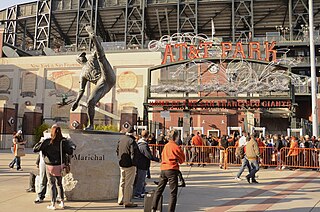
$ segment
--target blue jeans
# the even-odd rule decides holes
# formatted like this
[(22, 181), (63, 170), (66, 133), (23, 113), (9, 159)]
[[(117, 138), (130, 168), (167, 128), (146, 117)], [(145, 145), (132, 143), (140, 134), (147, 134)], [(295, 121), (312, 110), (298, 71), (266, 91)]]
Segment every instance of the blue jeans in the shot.
[(13, 168), (16, 163), (17, 169), (17, 170), (21, 169), (21, 157), (17, 156), (16, 156), (9, 165), (10, 168)]
[(58, 196), (60, 197), (63, 202), (64, 198), (64, 192), (62, 184), (62, 176), (54, 176), (49, 173), (48, 169), (46, 169), (46, 173), (49, 184), (49, 186), (51, 197), (51, 203), (54, 204), (56, 203), (57, 197)]
[(39, 167), (40, 184), (40, 189), (37, 195), (39, 200), (40, 198), (42, 201), (45, 197), (46, 192), (47, 188), (47, 181), (48, 183), (46, 172), (46, 165), (43, 163), (42, 165), (40, 162)]
[(237, 178), (241, 178), (240, 177), (243, 172), (246, 166), (248, 169), (249, 174), (251, 170), (251, 167), (250, 167), (248, 159), (245, 157), (242, 159), (242, 164), (237, 175)]
[(147, 172), (147, 170), (145, 170), (137, 169), (136, 177), (134, 187), (133, 193), (138, 196), (144, 194), (145, 190), (144, 187), (145, 189), (145, 180)]
[(252, 180), (255, 180), (255, 175), (259, 170), (259, 165), (257, 160), (248, 160), (249, 162), (250, 168), (251, 166), (251, 170), (250, 172), (247, 176), (248, 178), (252, 178)]

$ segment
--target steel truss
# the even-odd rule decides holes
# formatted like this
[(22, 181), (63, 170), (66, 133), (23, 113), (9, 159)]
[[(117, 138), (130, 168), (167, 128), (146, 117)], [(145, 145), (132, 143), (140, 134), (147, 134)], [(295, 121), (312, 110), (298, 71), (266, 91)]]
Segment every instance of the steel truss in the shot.
[(242, 40), (246, 41), (246, 42), (251, 40), (254, 36), (253, 5), (253, 0), (241, 0), (236, 2), (236, 0), (232, 0), (232, 38), (233, 42), (242, 41)]
[(10, 44), (14, 46), (16, 45), (17, 33), (17, 7), (18, 7), (17, 5), (7, 9), (6, 13), (6, 18), (7, 20), (5, 24), (4, 39), (5, 42)]
[(41, 49), (45, 47), (50, 47), (50, 43), (51, 23), (51, 16), (52, 0), (39, 0), (37, 3), (37, 8), (36, 21), (35, 32), (34, 49)]
[(98, 0), (79, 0), (78, 5), (77, 25), (76, 36), (76, 45), (78, 50), (85, 50), (90, 49), (91, 45), (91, 41), (85, 29), (86, 26), (92, 26), (96, 34), (97, 26), (97, 19), (98, 12), (97, 14), (98, 8)]
[(125, 10), (125, 42), (128, 48), (133, 47), (135, 47), (144, 48), (145, 34), (145, 0), (127, 0), (127, 2)]
[(177, 32), (180, 33), (184, 31), (189, 32), (191, 31), (189, 30), (187, 31), (183, 29), (192, 27), (191, 28), (195, 34), (198, 34), (198, 0), (178, 0), (177, 11), (177, 16), (178, 14), (177, 21)]
[(305, 39), (309, 30), (308, 27), (309, 18), (308, 13), (309, 9), (308, 0), (291, 0), (292, 4), (293, 5), (288, 5), (292, 7), (292, 23), (291, 28), (293, 32), (296, 36), (295, 36), (294, 40), (303, 40)]

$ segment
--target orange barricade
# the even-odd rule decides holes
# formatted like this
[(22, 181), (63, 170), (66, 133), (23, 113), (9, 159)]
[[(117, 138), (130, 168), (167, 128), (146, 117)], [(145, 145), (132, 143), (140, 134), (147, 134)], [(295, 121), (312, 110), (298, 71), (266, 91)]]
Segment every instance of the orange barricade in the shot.
[[(280, 152), (275, 152), (274, 147), (260, 147), (259, 150), (261, 155), (260, 164), (261, 167), (277, 166), (280, 170), (281, 167), (296, 168), (320, 168), (320, 149), (310, 148), (298, 148), (292, 151), (292, 154), (286, 158), (291, 148), (282, 148)], [(240, 158), (236, 157), (236, 147), (229, 147), (225, 150), (223, 147), (215, 146), (181, 146), (184, 152), (186, 159), (185, 164), (196, 164), (200, 165), (209, 164), (218, 164), (225, 167), (225, 170), (229, 166), (240, 166), (242, 162)], [(164, 145), (149, 144), (149, 146), (152, 153), (155, 157), (161, 158), (161, 154), (164, 147)]]
[(242, 163), (240, 158), (236, 157), (236, 148), (235, 146), (231, 146), (227, 148), (226, 151), (225, 170), (228, 166), (240, 166)]
[[(201, 164), (199, 165), (206, 164), (219, 164), (221, 163), (220, 159), (221, 155), (220, 150), (224, 150), (221, 152), (223, 152), (222, 157), (224, 157), (224, 152), (225, 152), (223, 147), (211, 146), (187, 146), (181, 145), (183, 146), (180, 146), (183, 150), (186, 158), (185, 163), (190, 164)], [(150, 149), (153, 155), (154, 156), (160, 158), (164, 145), (149, 144)], [(224, 161), (223, 160), (221, 165), (223, 165)]]
[(149, 147), (153, 156), (159, 158), (161, 158), (161, 154), (164, 147), (164, 145), (158, 144), (149, 144)]
[(261, 167), (277, 166), (278, 164), (278, 158), (279, 160), (278, 154), (274, 151), (274, 147), (259, 147), (260, 155), (261, 155), (260, 164)]
[[(272, 147), (259, 147), (260, 155), (261, 155), (260, 164), (261, 167), (277, 166), (277, 155), (278, 154), (274, 153), (274, 148)], [(226, 151), (227, 157), (226, 163), (226, 167), (231, 166), (240, 166), (242, 163), (241, 159), (237, 157), (236, 156), (236, 147), (232, 146), (233, 147), (228, 147)]]
[(298, 148), (292, 149), (291, 153), (288, 157), (288, 153), (290, 152), (290, 148), (282, 148), (280, 152), (281, 152), (281, 164), (283, 167), (294, 168), (315, 168), (319, 169), (320, 157), (320, 149), (310, 148)]
[(186, 157), (186, 163), (191, 165), (192, 164), (197, 163), (198, 165), (207, 164), (220, 164), (220, 147), (214, 146), (182, 146), (183, 149)]

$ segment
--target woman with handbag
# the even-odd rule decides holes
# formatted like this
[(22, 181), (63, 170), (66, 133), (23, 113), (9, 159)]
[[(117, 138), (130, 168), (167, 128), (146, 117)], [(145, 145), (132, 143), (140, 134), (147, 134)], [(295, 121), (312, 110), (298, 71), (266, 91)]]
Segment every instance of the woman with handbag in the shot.
[(49, 188), (51, 196), (51, 205), (47, 206), (48, 209), (55, 210), (55, 204), (57, 200), (57, 193), (61, 197), (61, 201), (59, 205), (63, 210), (64, 206), (64, 192), (62, 184), (62, 175), (61, 175), (65, 162), (66, 158), (64, 157), (66, 154), (70, 155), (73, 153), (73, 149), (68, 143), (66, 139), (62, 135), (61, 128), (56, 124), (51, 127), (51, 138), (46, 139), (42, 142), (37, 143), (34, 147), (34, 152), (38, 152), (41, 151), (44, 156), (44, 161), (46, 165), (46, 171), (49, 184)]
[(13, 140), (13, 152), (15, 156), (15, 157), (11, 163), (9, 165), (10, 168), (12, 169), (16, 163), (17, 171), (23, 171), (23, 169), (21, 167), (21, 157), (24, 156), (25, 156), (25, 147), (26, 141), (23, 141), (22, 136), (22, 132), (20, 129), (15, 135), (14, 133)]

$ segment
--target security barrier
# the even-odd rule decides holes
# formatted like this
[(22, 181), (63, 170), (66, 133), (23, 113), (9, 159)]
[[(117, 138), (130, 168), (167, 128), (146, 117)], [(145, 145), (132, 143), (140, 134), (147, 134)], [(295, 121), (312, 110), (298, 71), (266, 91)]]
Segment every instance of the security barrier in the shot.
[[(281, 165), (285, 167), (292, 168), (308, 168), (319, 169), (320, 167), (320, 149), (310, 148), (296, 148), (291, 151), (290, 150), (290, 148), (282, 148), (281, 151)], [(290, 151), (290, 156), (288, 154)]]
[[(260, 155), (261, 155), (260, 162), (260, 167), (266, 167), (291, 168), (309, 168), (320, 169), (320, 149), (310, 148), (298, 148), (291, 151), (291, 155), (289, 157), (288, 154), (291, 148), (283, 148), (278, 152), (275, 151), (274, 147), (259, 147)], [(230, 166), (240, 166), (242, 162), (240, 158), (236, 156), (236, 147), (232, 146), (225, 149), (223, 147), (215, 146), (186, 146), (182, 145), (181, 148), (183, 149), (186, 159), (184, 164), (191, 165), (196, 164), (200, 165), (211, 164), (217, 164), (224, 167), (226, 169)], [(149, 144), (150, 148), (153, 155), (161, 159), (161, 155), (164, 145)]]
[(186, 158), (186, 163), (190, 165), (195, 164), (201, 165), (208, 164), (217, 164), (224, 163), (224, 161), (220, 162), (220, 149), (224, 155), (225, 151), (224, 148), (222, 148), (215, 146), (183, 146), (184, 151)]

